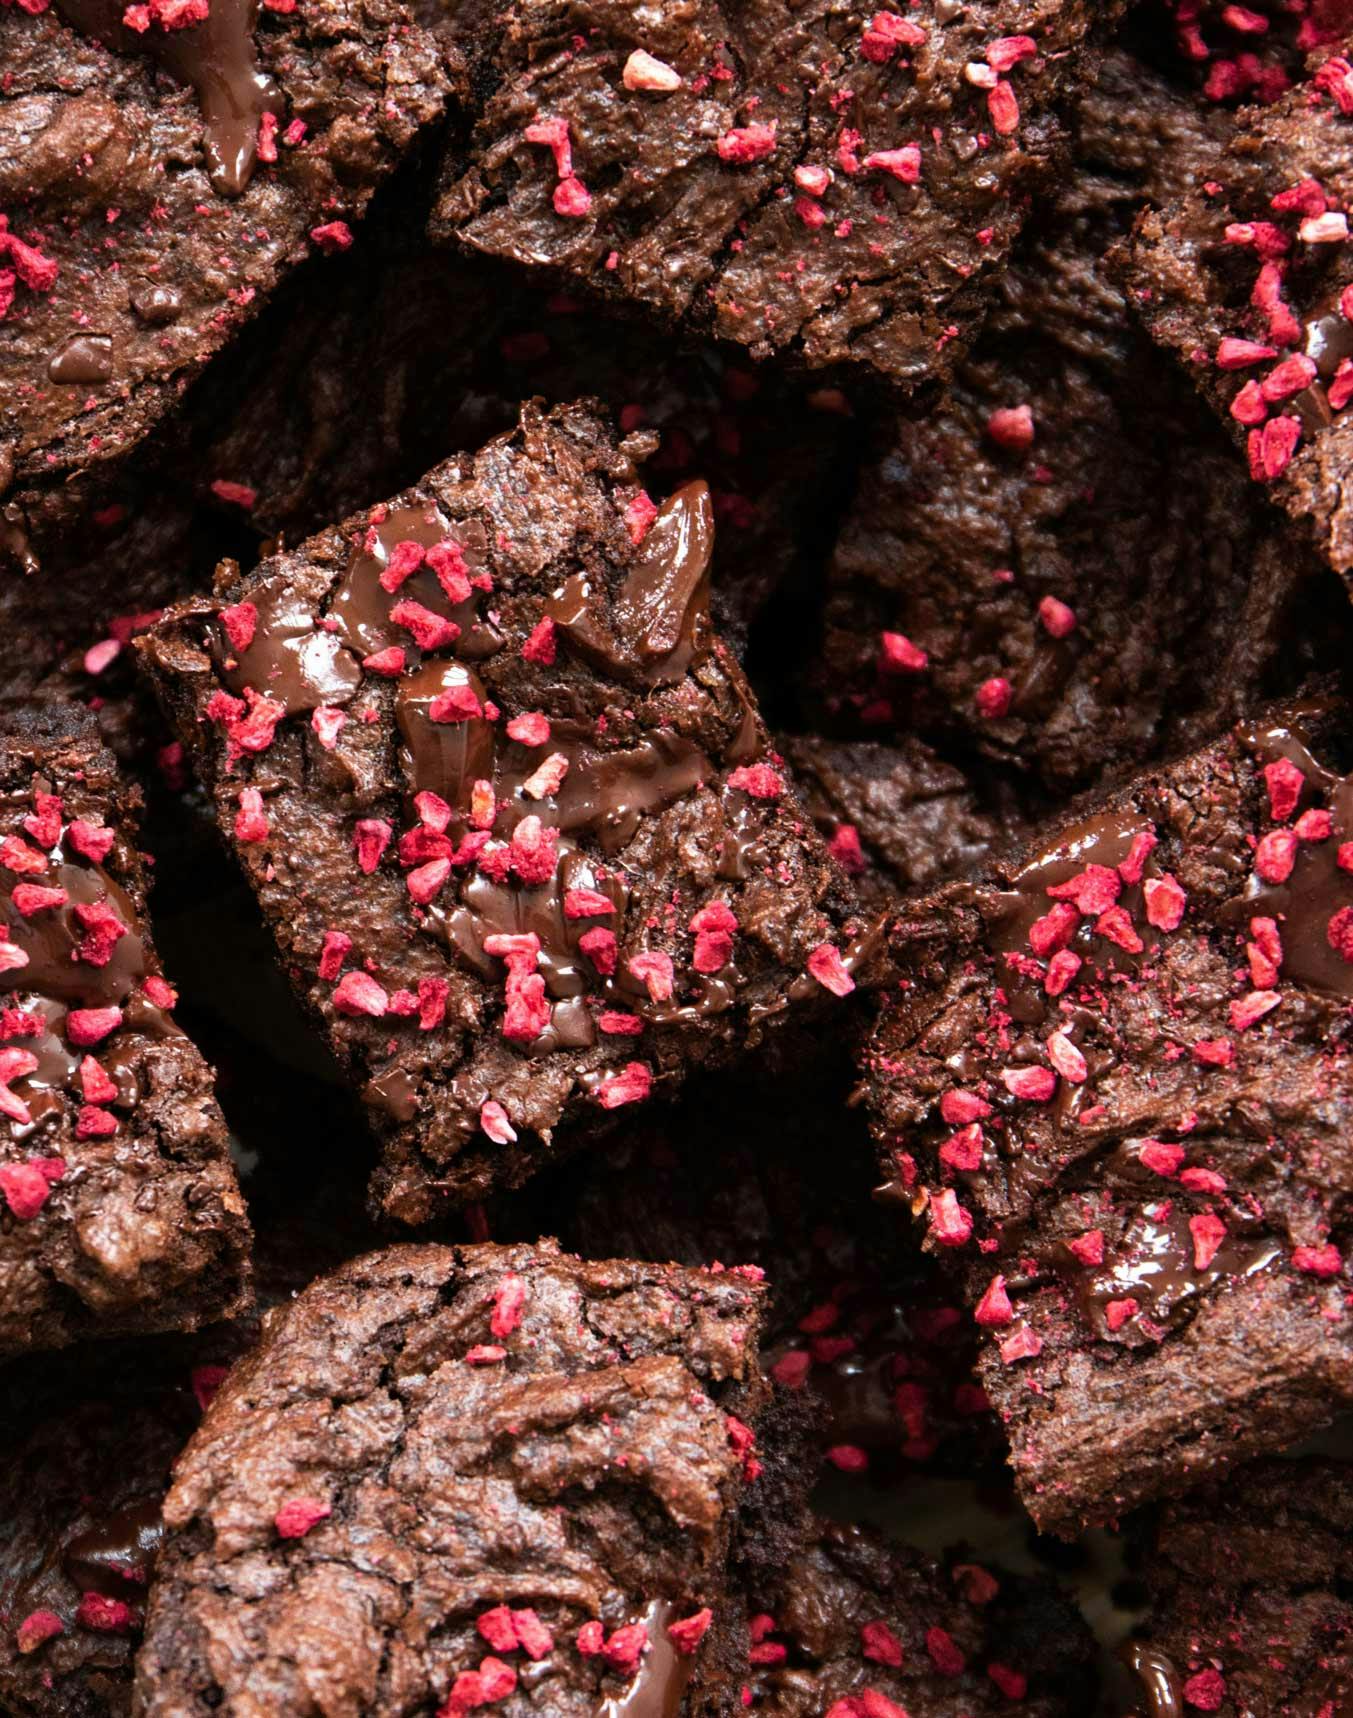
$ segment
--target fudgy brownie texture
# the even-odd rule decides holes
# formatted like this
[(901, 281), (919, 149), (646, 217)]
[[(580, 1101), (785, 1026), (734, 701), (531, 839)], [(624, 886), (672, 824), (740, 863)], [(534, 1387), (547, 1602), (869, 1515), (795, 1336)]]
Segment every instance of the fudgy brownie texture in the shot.
[(1071, 1603), (1051, 1584), (955, 1559), (944, 1566), (903, 1545), (885, 1541), (865, 1528), (820, 1522), (813, 1542), (784, 1569), (780, 1585), (747, 1594), (752, 1644), (745, 1682), (751, 1697), (745, 1709), (764, 1718), (986, 1718), (987, 1714), (1011, 1714), (1013, 1718), (1081, 1718), (1092, 1709), (1097, 1682), (1090, 1631)]
[(626, 1262), (581, 1263), (544, 1241), (532, 1247), (399, 1247), (353, 1262), (266, 1317), (261, 1345), (230, 1373), (177, 1467), (163, 1513), (168, 1529), (137, 1667), (135, 1710), (145, 1715), (256, 1707), (269, 1713), (463, 1711), (484, 1706), (504, 1714), (719, 1710), (726, 1703), (702, 1675), (701, 1640), (710, 1626), (738, 1631), (724, 1571), (733, 1523), (756, 1482), (755, 1427), (766, 1393), (757, 1364), (760, 1289), (740, 1276)]
[(903, 894), (930, 887), (976, 868), (998, 847), (1024, 833), (1025, 813), (1006, 783), (981, 784), (913, 736), (902, 736), (895, 746), (866, 741), (838, 741), (809, 735), (780, 737), (779, 745), (792, 769), (808, 811), (828, 841), (829, 849), (852, 878), (866, 910), (887, 911)]
[(1106, 767), (1139, 762), (1208, 737), (1256, 698), (1293, 688), (1339, 615), (1338, 591), (1326, 589), (1319, 564), (1254, 495), (1225, 440), (1189, 388), (1139, 335), (1099, 258), (1147, 195), (1167, 193), (1230, 119), (1118, 48), (1078, 113), (1075, 169), (1026, 239), (998, 289), (988, 328), (933, 413), (889, 425), (862, 475), (829, 567), (817, 705), (838, 732), (911, 732), (1021, 767), (1058, 792), (1095, 782)]
[(6, 1132), (0, 1167), (0, 1356), (59, 1346), (85, 1335), (193, 1328), (237, 1309), (246, 1293), (249, 1229), (207, 1063), (170, 1016), (176, 994), (162, 975), (146, 920), (145, 877), (134, 843), (137, 797), (121, 780), (92, 719), (82, 711), (7, 706), (0, 714), (0, 868), (5, 873), (0, 953), (6, 992), (0, 1016), (0, 1103)]
[(450, 80), (444, 51), (395, 0), (317, 0), (302, 7), (262, 7), (252, 0), (155, 0), (124, 8), (120, 0), (34, 0), (5, 10), (5, 105), (0, 116), (0, 301), (5, 331), (0, 363), (0, 493), (50, 487), (85, 467), (119, 458), (175, 403), (186, 381), (229, 341), (280, 279), (310, 253), (346, 248), (371, 192), (445, 106)]
[(386, 1212), (412, 1222), (526, 1177), (551, 1153), (596, 1132), (615, 1110), (677, 1086), (686, 1072), (755, 1047), (790, 1018), (841, 1004), (874, 940), (853, 913), (846, 880), (797, 803), (729, 651), (709, 627), (706, 604), (713, 525), (705, 486), (686, 484), (658, 510), (641, 487), (633, 457), (652, 449), (642, 435), (618, 445), (591, 407), (524, 407), (519, 429), (431, 472), (421, 485), (239, 578), (228, 564), (215, 600), (193, 600), (172, 611), (143, 645), (144, 658), (212, 787), (222, 830), (237, 849), (290, 970), (359, 1083), (386, 1148), (374, 1195)]
[(1054, 100), (1086, 67), (1080, 51), (1089, 28), (1109, 25), (1120, 7), (1067, 0), (978, 0), (961, 7), (934, 0), (897, 10), (827, 5), (660, 4), (637, 14), (593, 0), (567, 10), (524, 0), (500, 31), (488, 76), (493, 86), (467, 142), (454, 145), (432, 230), (477, 252), (508, 258), (675, 325), (744, 345), (757, 357), (788, 353), (810, 366), (857, 367), (911, 387), (944, 372), (976, 329), (989, 287), (1062, 140)]
[(1164, 1510), (1145, 1571), (1153, 1609), (1138, 1638), (1121, 1651), (1136, 1678), (1138, 1709), (1148, 1718), (1217, 1713), (1221, 1718), (1308, 1713), (1314, 1718), (1338, 1718), (1353, 1705), (1353, 1495), (1349, 1467), (1330, 1461), (1311, 1459), (1257, 1463), (1225, 1484), (1204, 1489)]
[(984, 1338), (978, 1373), (1007, 1428), (1018, 1489), (1040, 1529), (1063, 1533), (1186, 1485), (1243, 1457), (1285, 1446), (1353, 1400), (1353, 1341), (1345, 1308), (1353, 1102), (1348, 1003), (1353, 987), (1353, 806), (1348, 779), (1327, 766), (1352, 732), (1343, 702), (1270, 708), (1207, 747), (1081, 809), (975, 884), (954, 884), (903, 910), (890, 951), (904, 975), (865, 1056), (865, 1093), (894, 1198), (924, 1221), (927, 1246), (954, 1259)]
[(770, 1296), (762, 1345), (766, 1370), (790, 1397), (810, 1399), (818, 1417), (815, 1449), (835, 1471), (884, 1483), (918, 1470), (971, 1471), (997, 1459), (999, 1440), (987, 1400), (973, 1377), (976, 1341), (943, 1273), (917, 1249), (899, 1247), (895, 1214), (869, 1203), (873, 1167), (864, 1119), (845, 1105), (850, 1085), (847, 1056), (808, 1061), (793, 1078), (764, 1082), (728, 1074), (693, 1083), (674, 1113), (632, 1128), (616, 1146), (541, 1178), (522, 1209), (505, 1211), (507, 1222), (555, 1223), (564, 1244), (586, 1257), (641, 1254), (691, 1265), (754, 1266), (764, 1271)]
[(1353, 192), (1353, 70), (1345, 57), (1325, 58), (1310, 78), (1269, 106), (1253, 113), (1227, 149), (1199, 156), (1184, 195), (1142, 215), (1121, 259), (1133, 305), (1155, 339), (1182, 362), (1246, 454), (1252, 478), (1300, 525), (1312, 544), (1346, 580), (1353, 579), (1353, 528), (1342, 492), (1353, 444), (1344, 414), (1353, 392), (1353, 263), (1344, 208)]

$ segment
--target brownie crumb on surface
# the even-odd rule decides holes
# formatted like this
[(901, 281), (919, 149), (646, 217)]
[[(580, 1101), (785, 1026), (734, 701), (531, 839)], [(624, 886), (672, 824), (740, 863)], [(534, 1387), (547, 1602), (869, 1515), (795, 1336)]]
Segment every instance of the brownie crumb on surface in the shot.
[(1332, 699), (1262, 711), (1213, 744), (1082, 807), (974, 883), (956, 883), (906, 908), (895, 924), (891, 952), (903, 976), (866, 1053), (864, 1089), (893, 1198), (923, 1221), (926, 1244), (959, 1270), (983, 1344), (978, 1374), (1006, 1425), (1019, 1492), (1040, 1529), (1068, 1534), (1240, 1460), (1290, 1443), (1353, 1401), (1353, 1351), (1345, 1305), (1350, 1189), (1348, 1137), (1353, 1071), (1347, 1039), (1353, 971), (1353, 799), (1337, 759), (1350, 731), (1347, 706)]
[(839, 1008), (876, 943), (839, 869), (799, 805), (734, 659), (707, 621), (707, 576), (713, 529), (706, 486), (687, 483), (658, 508), (643, 489), (633, 460), (650, 442), (617, 443), (590, 407), (524, 408), (519, 429), (435, 470), (417, 487), (239, 578), (227, 564), (216, 596), (173, 609), (143, 646), (146, 663), (213, 789), (219, 824), (241, 859), (289, 970), (357, 1081), (386, 1150), (373, 1195), (385, 1212), (413, 1223), (527, 1177), (549, 1156), (600, 1131), (616, 1111), (675, 1088), (689, 1068), (729, 1061), (805, 1016)]
[(636, 1709), (641, 1695), (657, 1712), (733, 1712), (737, 1691), (721, 1689), (704, 1636), (745, 1630), (725, 1585), (725, 1559), (742, 1500), (757, 1487), (756, 1431), (766, 1392), (757, 1365), (760, 1289), (742, 1276), (628, 1262), (581, 1263), (544, 1241), (529, 1247), (397, 1247), (351, 1263), (266, 1318), (260, 1347), (230, 1374), (177, 1467), (164, 1510), (168, 1530), (137, 1668), (136, 1710), (145, 1716), (254, 1708), (276, 1714), (328, 1711), (460, 1713), (475, 1708), (569, 1716)]
[(239, 1309), (247, 1296), (250, 1232), (208, 1066), (171, 1016), (177, 994), (162, 974), (146, 918), (146, 875), (135, 845), (138, 795), (122, 781), (90, 715), (78, 710), (8, 705), (0, 709), (0, 858), (4, 912), (0, 950), (6, 992), (0, 1012), (0, 1109), (6, 1130), (0, 1165), (0, 1356), (63, 1345), (83, 1336), (195, 1327)]

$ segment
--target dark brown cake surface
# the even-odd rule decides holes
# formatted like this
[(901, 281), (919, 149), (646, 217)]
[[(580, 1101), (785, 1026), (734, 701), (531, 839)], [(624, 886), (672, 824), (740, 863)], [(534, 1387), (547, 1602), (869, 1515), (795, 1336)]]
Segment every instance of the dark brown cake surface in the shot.
[(1305, 662), (1340, 617), (1315, 561), (1254, 494), (1229, 445), (1192, 392), (1139, 334), (1100, 259), (1145, 197), (1170, 195), (1231, 122), (1124, 50), (1115, 48), (1077, 113), (1074, 169), (1030, 226), (999, 286), (987, 328), (935, 410), (879, 431), (830, 561), (820, 664), (814, 675), (817, 707), (835, 730), (883, 739), (904, 733), (1015, 765), (1058, 792), (1095, 784), (1105, 769), (1143, 761), (1204, 739), (1258, 697), (1297, 686)]
[(1313, 1718), (1339, 1718), (1353, 1703), (1353, 1607), (1348, 1596), (1352, 1572), (1353, 1494), (1348, 1466), (1333, 1460), (1306, 1459), (1262, 1462), (1242, 1471), (1228, 1484), (1205, 1488), (1165, 1509), (1144, 1568), (1153, 1608), (1138, 1636), (1121, 1653), (1134, 1674), (1145, 1718), (1158, 1718), (1171, 1710), (1239, 1718), (1246, 1714), (1311, 1714)]
[(126, 452), (172, 406), (183, 386), (255, 311), (280, 278), (310, 253), (346, 248), (373, 189), (442, 109), (450, 87), (442, 51), (394, 0), (320, 0), (296, 8), (261, 7), (253, 0), (194, 0), (125, 7), (115, 0), (45, 0), (5, 11), (5, 102), (0, 114), (0, 307), (5, 314), (0, 366), (0, 501), (10, 488), (41, 487)]
[(500, 32), (487, 76), (493, 87), (466, 146), (454, 148), (433, 230), (477, 251), (542, 269), (662, 320), (748, 346), (757, 357), (788, 353), (812, 366), (864, 367), (911, 386), (943, 373), (978, 324), (985, 294), (1024, 218), (1028, 194), (1053, 161), (1061, 138), (1053, 102), (1083, 66), (1078, 50), (1091, 23), (1108, 23), (1118, 7), (1065, 0), (984, 0), (958, 8), (933, 1), (894, 10), (831, 4), (661, 4), (636, 14), (601, 0), (565, 12), (527, 0)]
[(839, 1005), (872, 943), (847, 897), (845, 879), (799, 807), (732, 656), (709, 628), (705, 596), (713, 527), (705, 485), (685, 485), (658, 510), (641, 487), (632, 457), (649, 443), (617, 444), (591, 409), (525, 407), (518, 430), (430, 473), (423, 484), (237, 579), (228, 568), (217, 598), (173, 610), (146, 646), (146, 661), (212, 784), (221, 828), (236, 846), (289, 968), (357, 1079), (386, 1146), (375, 1192), (386, 1211), (411, 1221), (524, 1178), (562, 1141), (594, 1131), (613, 1111), (678, 1084), (686, 1071), (754, 1047), (789, 1017)]
[(171, 1017), (176, 994), (161, 972), (146, 917), (145, 876), (135, 845), (135, 800), (85, 713), (9, 706), (0, 717), (0, 843), (4, 914), (0, 951), (5, 990), (0, 1018), (0, 1106), (6, 1136), (0, 1166), (0, 1354), (59, 1346), (85, 1335), (195, 1327), (238, 1307), (247, 1281), (248, 1226), (207, 1064)]
[(532, 1247), (400, 1247), (353, 1262), (266, 1318), (261, 1346), (229, 1375), (179, 1464), (164, 1510), (168, 1530), (137, 1668), (136, 1710), (148, 1716), (254, 1705), (269, 1712), (467, 1710), (490, 1701), (499, 1712), (586, 1716), (644, 1698), (674, 1713), (702, 1687), (701, 1644), (713, 1620), (725, 1624), (724, 1561), (743, 1495), (756, 1487), (754, 1429), (764, 1394), (756, 1360), (760, 1290), (739, 1276), (625, 1262), (583, 1264), (544, 1242)]
[(1350, 1193), (1348, 1000), (1353, 991), (1353, 798), (1337, 764), (1349, 730), (1345, 705), (1271, 709), (1181, 762), (1144, 774), (1048, 831), (975, 884), (955, 884), (902, 912), (892, 943), (903, 978), (866, 1055), (865, 1089), (895, 1197), (924, 1219), (928, 1242), (962, 1272), (985, 1347), (978, 1371), (1008, 1430), (1020, 1493), (1040, 1527), (1069, 1533), (1252, 1453), (1282, 1447), (1353, 1399), (1353, 1355), (1344, 1300)]
[(1143, 215), (1122, 260), (1133, 306), (1154, 338), (1183, 365), (1245, 453), (1251, 478), (1302, 527), (1312, 544), (1346, 580), (1353, 569), (1353, 538), (1343, 492), (1351, 442), (1345, 413), (1353, 388), (1353, 260), (1345, 209), (1353, 190), (1353, 69), (1339, 54), (1322, 59), (1310, 77), (1269, 106), (1249, 113), (1226, 151), (1202, 152), (1177, 198)]
[(783, 1570), (782, 1584), (749, 1596), (751, 1647), (746, 1710), (770, 1718), (975, 1718), (1014, 1713), (1035, 1718), (1082, 1718), (1091, 1710), (1096, 1681), (1090, 1632), (1071, 1604), (1050, 1584), (954, 1558), (944, 1566), (903, 1545), (886, 1542), (865, 1528), (821, 1522), (815, 1540)]

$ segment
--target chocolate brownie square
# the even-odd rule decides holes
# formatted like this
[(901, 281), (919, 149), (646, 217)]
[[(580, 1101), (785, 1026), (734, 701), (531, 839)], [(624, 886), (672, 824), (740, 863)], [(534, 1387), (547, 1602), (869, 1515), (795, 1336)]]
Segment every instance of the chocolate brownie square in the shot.
[(690, 1068), (723, 1062), (848, 995), (875, 939), (854, 916), (846, 880), (799, 806), (733, 657), (709, 625), (706, 604), (713, 525), (706, 486), (689, 483), (656, 508), (634, 464), (653, 444), (641, 434), (619, 444), (592, 408), (526, 406), (517, 430), (432, 471), (420, 485), (240, 577), (227, 563), (216, 597), (181, 604), (143, 641), (144, 658), (214, 794), (220, 828), (238, 852), (289, 970), (361, 1089), (385, 1148), (373, 1195), (385, 1212), (412, 1223), (526, 1177), (550, 1155), (596, 1134), (617, 1110), (677, 1086)]
[(871, 911), (888, 911), (902, 895), (928, 888), (977, 868), (1002, 844), (1023, 835), (1027, 810), (1007, 783), (985, 781), (977, 771), (959, 769), (914, 735), (902, 735), (895, 746), (868, 741), (835, 741), (815, 735), (781, 736), (780, 747), (795, 776), (806, 806), (839, 863), (853, 877), (862, 903)]
[(899, 1248), (895, 1213), (869, 1201), (874, 1166), (861, 1113), (848, 1107), (849, 1057), (843, 1054), (807, 1059), (790, 1077), (768, 1082), (730, 1074), (694, 1082), (675, 1111), (632, 1128), (615, 1145), (541, 1178), (522, 1202), (492, 1214), (494, 1234), (534, 1233), (549, 1222), (566, 1246), (585, 1257), (642, 1254), (691, 1266), (752, 1266), (764, 1273), (769, 1295), (763, 1346), (766, 1370), (790, 1400), (805, 1399), (813, 1410), (812, 1449), (832, 1471), (883, 1485), (922, 1471), (965, 1472), (995, 1464), (1000, 1441), (988, 1403), (973, 1374), (976, 1339), (944, 1273), (918, 1249)]
[(977, 1718), (1014, 1713), (1036, 1718), (1082, 1718), (1093, 1709), (1097, 1679), (1090, 1630), (1075, 1608), (1050, 1582), (1017, 1576), (954, 1557), (945, 1566), (861, 1527), (821, 1522), (811, 1543), (783, 1569), (780, 1584), (748, 1593), (751, 1645), (745, 1709), (761, 1718)]
[(1305, 537), (1347, 581), (1353, 577), (1353, 533), (1343, 492), (1351, 445), (1344, 409), (1353, 393), (1353, 269), (1345, 209), (1353, 190), (1353, 70), (1345, 57), (1324, 58), (1311, 77), (1268, 107), (1253, 112), (1226, 150), (1200, 153), (1184, 195), (1144, 214), (1120, 258), (1133, 305), (1154, 338), (1180, 361), (1245, 453), (1252, 479), (1300, 525)]
[(1144, 1569), (1153, 1608), (1139, 1635), (1121, 1653), (1134, 1675), (1139, 1707), (1150, 1718), (1169, 1713), (1221, 1715), (1309, 1713), (1315, 1718), (1336, 1718), (1353, 1704), (1353, 1551), (1353, 1489), (1346, 1464), (1315, 1458), (1257, 1463), (1221, 1485), (1205, 1488), (1163, 1510)]
[(824, 720), (839, 731), (882, 737), (904, 731), (1020, 768), (1059, 793), (1095, 782), (1106, 767), (1137, 763), (1205, 739), (1257, 698), (1294, 688), (1339, 614), (1317, 563), (1257, 498), (1205, 408), (1140, 336), (1099, 258), (1146, 196), (1173, 187), (1183, 167), (1228, 120), (1120, 48), (1078, 112), (1075, 169), (1026, 239), (1000, 286), (987, 329), (933, 413), (898, 420), (881, 435), (838, 539), (828, 574), (821, 661), (812, 677)]
[(5, 10), (5, 103), (0, 112), (0, 307), (6, 327), (0, 362), (0, 494), (50, 489), (84, 468), (119, 459), (174, 405), (186, 381), (228, 343), (283, 277), (312, 253), (345, 249), (374, 189), (445, 107), (451, 81), (444, 52), (395, 0), (331, 0), (261, 8), (252, 0), (154, 0), (125, 7), (117, 0), (34, 0)]
[(1112, 22), (1120, 7), (1067, 0), (977, 0), (961, 7), (934, 0), (901, 9), (703, 0), (692, 6), (661, 4), (636, 14), (593, 0), (567, 10), (525, 0), (501, 29), (487, 76), (492, 86), (467, 142), (453, 146), (433, 234), (562, 280), (675, 327), (737, 343), (759, 358), (784, 353), (807, 365), (871, 372), (908, 387), (945, 373), (978, 324), (987, 292), (1062, 141), (1055, 101), (1083, 73), (1086, 34)]
[(416, 1710), (457, 1712), (510, 1697), (512, 1710), (564, 1718), (651, 1705), (673, 1713), (729, 1708), (705, 1675), (705, 1632), (740, 1631), (724, 1569), (738, 1512), (757, 1487), (756, 1430), (767, 1393), (756, 1360), (761, 1290), (741, 1276), (630, 1262), (582, 1263), (545, 1241), (530, 1247), (396, 1247), (345, 1266), (266, 1319), (261, 1345), (230, 1373), (177, 1467), (163, 1513), (167, 1528), (137, 1667), (136, 1709), (143, 1714), (202, 1712), (247, 1701), (278, 1715), (322, 1707), (378, 1715)]
[(0, 868), (5, 876), (0, 950), (6, 993), (0, 1015), (0, 1108), (7, 1129), (0, 1164), (0, 1356), (63, 1345), (83, 1336), (196, 1327), (238, 1309), (247, 1297), (249, 1229), (207, 1063), (171, 1017), (177, 996), (161, 971), (146, 917), (146, 879), (135, 845), (137, 796), (121, 779), (92, 719), (83, 711), (7, 706), (0, 714)]
[(1353, 799), (1342, 769), (1351, 728), (1348, 705), (1333, 700), (1264, 710), (1209, 746), (1077, 809), (975, 883), (953, 884), (910, 907), (897, 921), (891, 952), (903, 975), (865, 1056), (865, 1090), (879, 1147), (897, 1195), (923, 1223), (928, 1247), (953, 1259), (984, 1340), (978, 1375), (1006, 1425), (1018, 1489), (1040, 1529), (1064, 1534), (1190, 1484), (1245, 1457), (1285, 1446), (1353, 1401), (1353, 1343), (1345, 1303), (1353, 1167), (1348, 1145), (1353, 1096), (1348, 1004), (1353, 988)]

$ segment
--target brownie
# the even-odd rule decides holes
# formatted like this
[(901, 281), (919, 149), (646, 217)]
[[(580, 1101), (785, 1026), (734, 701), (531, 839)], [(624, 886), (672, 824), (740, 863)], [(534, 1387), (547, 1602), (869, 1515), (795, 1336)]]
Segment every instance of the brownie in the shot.
[(1207, 101), (1233, 108), (1241, 104), (1264, 104), (1274, 101), (1303, 76), (1307, 55), (1337, 43), (1347, 31), (1352, 20), (1346, 0), (1259, 0), (1241, 7), (1224, 0), (1152, 0), (1133, 17), (1133, 29), (1177, 75), (1189, 77)]
[(635, 15), (594, 0), (562, 9), (524, 0), (502, 27), (484, 78), (491, 86), (467, 141), (454, 142), (432, 233), (478, 253), (502, 257), (680, 329), (737, 343), (759, 358), (782, 354), (808, 366), (872, 373), (909, 388), (946, 372), (979, 321), (984, 298), (1062, 141), (1055, 101), (1083, 71), (1086, 32), (1110, 23), (1120, 7), (1067, 0), (976, 0), (961, 7), (935, 0), (894, 11), (813, 3), (658, 5)]
[(525, 406), (518, 429), (432, 471), (420, 485), (240, 577), (227, 563), (216, 596), (173, 609), (143, 644), (144, 658), (214, 794), (221, 831), (235, 845), (289, 970), (360, 1087), (385, 1149), (373, 1196), (384, 1211), (412, 1223), (526, 1177), (550, 1155), (596, 1134), (618, 1109), (678, 1086), (688, 1069), (722, 1062), (847, 996), (876, 939), (854, 915), (846, 880), (800, 809), (731, 654), (708, 624), (705, 596), (713, 527), (705, 485), (684, 485), (658, 509), (640, 485), (634, 459), (653, 445), (641, 435), (618, 444), (592, 408)]
[(923, 1222), (927, 1246), (953, 1260), (983, 1339), (978, 1374), (1007, 1428), (1018, 1489), (1040, 1529), (1065, 1534), (1152, 1497), (1176, 1492), (1241, 1458), (1286, 1446), (1353, 1400), (1353, 1344), (1344, 1303), (1353, 1165), (1347, 1152), (1353, 1093), (1348, 1001), (1353, 992), (1353, 801), (1340, 759), (1351, 731), (1348, 706), (1334, 696), (1302, 705), (1270, 706), (1205, 748), (1076, 808), (975, 883), (953, 884), (907, 907), (896, 923), (891, 952), (903, 976), (865, 1055), (864, 1092), (894, 1199)]
[(187, 1713), (251, 1703), (268, 1712), (462, 1710), (488, 1702), (559, 1718), (651, 1703), (655, 1711), (732, 1710), (703, 1670), (702, 1636), (733, 1624), (724, 1565), (743, 1496), (756, 1488), (755, 1431), (766, 1393), (756, 1361), (760, 1290), (741, 1276), (627, 1262), (581, 1263), (544, 1241), (530, 1247), (399, 1246), (349, 1264), (266, 1318), (261, 1343), (227, 1378), (178, 1464), (163, 1513), (167, 1527), (135, 1680), (138, 1713)]
[(146, 879), (135, 844), (137, 796), (121, 779), (86, 712), (10, 705), (0, 712), (0, 863), (7, 876), (2, 952), (8, 1004), (0, 1012), (0, 1099), (8, 1131), (0, 1171), (1, 1356), (63, 1345), (84, 1336), (195, 1327), (236, 1310), (247, 1296), (249, 1226), (231, 1163), (210, 1067), (171, 1017), (176, 995), (162, 973), (146, 918)]
[(5, 321), (0, 398), (0, 498), (51, 489), (82, 469), (121, 458), (175, 404), (185, 382), (221, 350), (285, 275), (312, 254), (345, 249), (374, 188), (443, 111), (452, 82), (445, 52), (396, 0), (316, 0), (301, 7), (158, 0), (126, 8), (117, 0), (37, 0), (6, 10), (5, 104), (0, 119), (0, 299)]
[(836, 858), (854, 879), (863, 905), (874, 911), (888, 911), (902, 895), (933, 886), (978, 867), (998, 846), (1024, 832), (1025, 808), (1007, 784), (989, 783), (949, 762), (915, 736), (903, 735), (895, 746), (868, 741), (834, 741), (817, 735), (782, 736), (779, 743), (798, 783), (806, 805)]
[(1239, 1718), (1248, 1715), (1311, 1714), (1313, 1718), (1337, 1718), (1353, 1704), (1353, 1492), (1348, 1467), (1332, 1460), (1308, 1459), (1257, 1463), (1225, 1484), (1206, 1488), (1164, 1510), (1145, 1568), (1153, 1609), (1138, 1637), (1121, 1652), (1135, 1678), (1139, 1708), (1147, 1718), (1203, 1713)]
[(768, 1081), (729, 1073), (694, 1082), (674, 1112), (631, 1128), (616, 1145), (541, 1178), (521, 1206), (490, 1214), (495, 1234), (535, 1233), (549, 1223), (567, 1247), (585, 1257), (646, 1256), (693, 1266), (753, 1266), (764, 1273), (769, 1294), (763, 1348), (768, 1373), (790, 1398), (805, 1397), (814, 1412), (809, 1458), (881, 1486), (923, 1471), (970, 1472), (993, 1465), (1000, 1445), (988, 1402), (973, 1376), (976, 1342), (943, 1272), (917, 1248), (899, 1247), (894, 1213), (869, 1202), (873, 1166), (864, 1118), (848, 1108), (849, 1058), (839, 1053), (806, 1059), (791, 1077)]
[(1251, 477), (1300, 527), (1304, 537), (1347, 581), (1353, 578), (1353, 536), (1342, 495), (1351, 444), (1343, 414), (1353, 388), (1353, 273), (1344, 206), (1353, 190), (1353, 76), (1346, 58), (1325, 58), (1311, 77), (1269, 106), (1251, 113), (1226, 150), (1199, 152), (1185, 193), (1143, 214), (1120, 258), (1134, 308), (1153, 337), (1182, 364), (1245, 454)]
[(1011, 1713), (1040, 1718), (1081, 1718), (1092, 1709), (1097, 1680), (1090, 1631), (1071, 1603), (1049, 1582), (1021, 1577), (956, 1558), (943, 1565), (902, 1544), (890, 1543), (865, 1528), (820, 1522), (813, 1542), (783, 1569), (781, 1583), (764, 1593), (749, 1593), (751, 1646), (746, 1710), (765, 1718), (975, 1718)]
[(1120, 48), (1078, 113), (1075, 169), (1024, 242), (999, 289), (987, 330), (934, 411), (886, 425), (864, 470), (829, 564), (816, 702), (824, 723), (844, 734), (914, 733), (943, 749), (971, 749), (1060, 793), (1096, 782), (1106, 767), (1128, 766), (1205, 739), (1257, 698), (1293, 689), (1344, 618), (1315, 558), (1285, 532), (1237, 468), (1232, 451), (1190, 389), (1137, 333), (1100, 256), (1146, 196), (1173, 186), (1183, 166), (1229, 119)]

